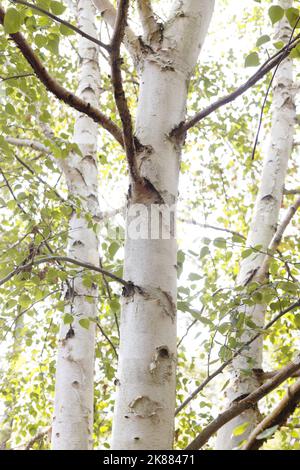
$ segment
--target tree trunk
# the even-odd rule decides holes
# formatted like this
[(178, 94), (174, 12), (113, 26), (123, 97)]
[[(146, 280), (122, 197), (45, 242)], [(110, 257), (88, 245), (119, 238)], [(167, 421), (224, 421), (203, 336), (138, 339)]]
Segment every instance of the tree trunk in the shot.
[[(83, 450), (92, 448), (94, 367), (95, 322), (90, 322), (88, 330), (79, 323), (81, 319), (96, 318), (98, 290), (96, 284), (86, 288), (82, 280), (82, 275), (79, 270), (76, 278), (70, 282), (65, 297), (67, 303), (66, 313), (75, 317), (71, 324), (62, 323), (59, 344), (56, 376), (55, 407), (52, 434), (52, 449)], [(99, 220), (100, 213), (98, 197), (98, 176), (96, 156), (98, 125), (85, 115), (81, 114), (76, 119), (74, 131), (74, 141), (80, 148), (82, 155), (74, 153), (61, 163), (70, 195), (75, 196), (80, 201), (82, 209), (81, 214), (73, 212), (69, 224), (68, 256), (99, 266), (99, 241), (96, 231), (90, 227), (88, 216), (95, 225)], [(100, 84), (100, 77), (98, 61), (98, 46), (80, 36), (78, 49), (80, 54), (78, 95), (95, 107), (99, 106)], [(96, 38), (97, 34), (94, 22), (95, 10), (91, 0), (77, 0), (78, 27)]]
[[(283, 194), (284, 185), (288, 164), (292, 149), (296, 113), (294, 98), (295, 91), (293, 85), (293, 68), (292, 59), (287, 59), (279, 66), (273, 84), (272, 121), (269, 146), (263, 167), (260, 189), (257, 196), (256, 205), (247, 241), (247, 246), (262, 245), (261, 252), (266, 251), (276, 231)], [(231, 372), (232, 376), (231, 383), (227, 390), (227, 398), (229, 406), (235, 400), (254, 391), (259, 385), (255, 374), (246, 375), (242, 370), (249, 369), (262, 369), (263, 336), (253, 343), (245, 352), (234, 359)], [(225, 425), (218, 433), (217, 444), (217, 449), (233, 449), (243, 440), (247, 438), (260, 420), (258, 408), (245, 412)], [(265, 282), (266, 278), (257, 277), (259, 270), (265, 257), (264, 253), (256, 253), (241, 262), (237, 285), (245, 285), (251, 277), (252, 281)], [(253, 307), (247, 307), (245, 313), (247, 318), (251, 319), (258, 327), (263, 327), (266, 307), (258, 304)], [(276, 39), (287, 43), (293, 31), (285, 18), (277, 24)], [(232, 436), (233, 430), (245, 422), (249, 423), (244, 433), (238, 436)], [(245, 342), (254, 335), (254, 331), (246, 327), (241, 341)], [(292, 6), (292, 0), (281, 0), (279, 3), (282, 8), (288, 8)]]
[(176, 334), (176, 315), (177, 249), (174, 218), (178, 191), (178, 182), (182, 142), (172, 140), (168, 135), (185, 117), (188, 86), (189, 80), (205, 38), (213, 11), (214, 0), (185, 0), (177, 3), (170, 19), (159, 31), (147, 37), (151, 42), (152, 51), (145, 55), (139, 66), (140, 76), (140, 90), (136, 128), (136, 137), (148, 149), (138, 156), (138, 165), (147, 185), (142, 187), (132, 181), (130, 186), (127, 219), (127, 237), (125, 249), (125, 267), (124, 278), (131, 281), (136, 287), (123, 298), (119, 360), (117, 379), (118, 386), (113, 427), (113, 448), (133, 450), (142, 449), (172, 449), (175, 402)]

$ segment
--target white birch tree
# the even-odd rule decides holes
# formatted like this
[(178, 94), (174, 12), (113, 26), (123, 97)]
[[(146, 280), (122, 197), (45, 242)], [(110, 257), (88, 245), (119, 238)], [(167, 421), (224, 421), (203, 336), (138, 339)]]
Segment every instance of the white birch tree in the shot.
[[(279, 65), (273, 83), (272, 114), (272, 125), (269, 138), (269, 144), (263, 165), (260, 186), (257, 196), (255, 209), (247, 239), (247, 245), (251, 247), (259, 246), (261, 253), (257, 252), (241, 261), (239, 276), (237, 280), (238, 285), (245, 286), (250, 282), (267, 283), (268, 269), (264, 264), (265, 254), (276, 232), (279, 220), (279, 214), (282, 202), (288, 164), (292, 150), (296, 118), (295, 97), (295, 87), (293, 79), (293, 61), (289, 57)], [(250, 369), (259, 370), (263, 369), (263, 338), (261, 337), (250, 345), (249, 349), (233, 360), (231, 384), (227, 391), (228, 405), (254, 391), (259, 385), (259, 381), (254, 371), (250, 375), (245, 372)], [(223, 427), (219, 432), (217, 445), (218, 449), (231, 449), (236, 447), (242, 440), (246, 439), (261, 419), (259, 411), (256, 407), (246, 411)], [(263, 328), (266, 308), (264, 304), (259, 304), (243, 309), (246, 319), (250, 319), (259, 328)], [(285, 17), (276, 26), (276, 39), (287, 44), (290, 40), (293, 30)], [(241, 337), (246, 343), (253, 335), (253, 329), (246, 326), (246, 330)], [(282, 0), (278, 3), (284, 9), (292, 7), (292, 0)], [(245, 423), (245, 430), (242, 434), (234, 435), (234, 430)]]

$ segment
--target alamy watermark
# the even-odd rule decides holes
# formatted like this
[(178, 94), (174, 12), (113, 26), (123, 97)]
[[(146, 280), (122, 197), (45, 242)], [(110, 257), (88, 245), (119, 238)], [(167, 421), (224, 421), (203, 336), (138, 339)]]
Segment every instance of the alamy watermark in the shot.
[(133, 204), (126, 210), (126, 227), (125, 231), (120, 227), (116, 227), (109, 225), (108, 230), (108, 237), (111, 239), (124, 239), (125, 237), (129, 240), (170, 240), (176, 238), (176, 205), (170, 206), (166, 204), (154, 204), (150, 205), (138, 204)]

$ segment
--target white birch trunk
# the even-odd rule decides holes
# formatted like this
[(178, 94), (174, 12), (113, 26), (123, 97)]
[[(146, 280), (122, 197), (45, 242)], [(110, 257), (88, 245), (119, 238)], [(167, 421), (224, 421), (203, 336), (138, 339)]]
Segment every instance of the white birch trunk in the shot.
[[(154, 52), (146, 55), (140, 65), (140, 92), (135, 135), (148, 150), (138, 157), (142, 176), (150, 183), (147, 187), (141, 188), (131, 183), (127, 220), (128, 230), (125, 251), (125, 266), (124, 279), (132, 281), (138, 288), (123, 298), (119, 360), (117, 379), (118, 386), (113, 427), (113, 448), (126, 450), (149, 449), (172, 449), (175, 402), (176, 336), (176, 318), (177, 248), (175, 234), (175, 223), (168, 224), (167, 219), (176, 207), (181, 148), (182, 142), (172, 141), (167, 135), (185, 118), (188, 83), (206, 35), (214, 7), (214, 0), (185, 0), (177, 3), (174, 16), (166, 24), (161, 38), (153, 36), (151, 44)], [(164, 235), (147, 234), (149, 220), (154, 233), (157, 226), (154, 219), (159, 210), (166, 212), (167, 218), (162, 217)], [(140, 222), (144, 235), (136, 237), (133, 230)]]
[[(95, 323), (91, 322), (88, 330), (79, 325), (80, 318), (95, 318), (97, 310), (97, 299), (98, 291), (96, 285), (89, 288), (85, 287), (82, 282), (82, 276), (78, 275), (66, 295), (69, 305), (65, 311), (75, 316), (71, 326), (62, 324), (59, 343), (56, 377), (55, 406), (52, 433), (52, 449), (57, 450), (63, 449), (70, 450), (92, 449), (94, 368)], [(84, 214), (89, 214), (95, 224), (99, 220), (100, 214), (98, 196), (98, 176), (96, 155), (98, 126), (89, 118), (82, 114), (77, 117), (74, 130), (74, 142), (78, 144), (83, 156), (73, 153), (66, 160), (62, 162), (62, 166), (70, 194), (77, 197), (81, 201), (83, 212), (80, 216), (74, 212), (70, 218), (69, 231), (68, 256), (99, 265), (99, 243), (97, 234), (90, 228)], [(99, 106), (100, 86), (100, 77), (98, 61), (98, 47), (84, 38), (80, 37), (78, 50), (80, 54), (78, 95), (94, 106)], [(95, 10), (91, 0), (78, 0), (77, 4), (78, 24), (80, 28), (92, 36), (97, 37), (97, 32), (94, 24)]]
[[(261, 251), (266, 251), (276, 231), (283, 194), (284, 185), (288, 164), (292, 149), (295, 120), (296, 115), (294, 98), (295, 92), (293, 85), (293, 65), (291, 59), (287, 59), (279, 66), (273, 86), (272, 121), (269, 146), (263, 166), (260, 189), (257, 196), (256, 205), (247, 241), (247, 246), (262, 245)], [(257, 340), (242, 354), (233, 360), (231, 384), (227, 389), (228, 406), (235, 400), (254, 391), (260, 385), (254, 375), (247, 376), (241, 371), (251, 368), (262, 369), (263, 337)], [(234, 449), (242, 440), (246, 439), (251, 432), (256, 426), (260, 419), (258, 408), (245, 412), (225, 425), (218, 433), (217, 444), (217, 449)], [(237, 281), (238, 285), (245, 285), (254, 273), (253, 281), (257, 280), (255, 275), (261, 266), (266, 255), (258, 253), (247, 258), (241, 262), (240, 271)], [(257, 326), (264, 327), (265, 305), (257, 305), (253, 307), (247, 307), (245, 313)], [(292, 32), (291, 28), (287, 20), (283, 19), (278, 25), (276, 39), (288, 42)], [(232, 436), (234, 428), (246, 422), (250, 423), (243, 434), (236, 437)], [(247, 329), (241, 338), (245, 342), (256, 333), (252, 330)], [(282, 8), (288, 8), (292, 6), (292, 0), (281, 0), (279, 3)], [(251, 358), (251, 364), (247, 361)], [(260, 282), (265, 280), (259, 278)]]

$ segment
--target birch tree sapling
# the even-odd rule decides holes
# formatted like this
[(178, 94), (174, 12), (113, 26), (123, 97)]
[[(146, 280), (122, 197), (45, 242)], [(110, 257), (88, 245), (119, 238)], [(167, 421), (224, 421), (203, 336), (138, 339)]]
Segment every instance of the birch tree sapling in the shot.
[[(92, 448), (94, 381), (95, 319), (97, 312), (98, 287), (94, 284), (88, 287), (83, 281), (83, 275), (79, 270), (74, 280), (70, 282), (65, 297), (68, 306), (62, 323), (59, 342), (56, 377), (55, 400), (52, 435), (52, 449), (83, 450)], [(61, 164), (70, 195), (77, 198), (81, 204), (81, 213), (73, 212), (69, 224), (68, 256), (77, 260), (89, 262), (95, 266), (99, 265), (99, 240), (95, 228), (100, 218), (100, 212), (98, 196), (98, 174), (96, 157), (98, 126), (92, 119), (84, 114), (79, 114), (76, 119), (74, 130), (74, 140), (82, 154), (73, 153)], [(78, 43), (79, 63), (78, 96), (96, 108), (100, 94), (100, 74), (98, 62), (98, 46), (80, 36)], [(91, 0), (77, 0), (77, 15), (79, 28), (96, 38), (97, 33), (94, 22), (95, 18), (95, 10)]]
[[(295, 91), (293, 79), (293, 63), (291, 58), (286, 58), (278, 67), (273, 83), (272, 114), (272, 123), (269, 140), (270, 140), (263, 166), (260, 186), (246, 245), (251, 247), (260, 246), (261, 253), (255, 253), (241, 261), (237, 284), (244, 287), (250, 282), (256, 282), (263, 283), (267, 281), (267, 273), (260, 271), (265, 258), (264, 253), (268, 248), (276, 231), (283, 194), (284, 184), (288, 166), (288, 162), (292, 149), (296, 114), (295, 105)], [(231, 382), (226, 391), (228, 406), (236, 400), (253, 392), (260, 385), (254, 372), (248, 372), (252, 369), (262, 369), (263, 337), (259, 337), (244, 353), (235, 358), (232, 363)], [(219, 431), (217, 441), (217, 449), (233, 449), (250, 434), (260, 420), (258, 408), (248, 410), (228, 423)], [(246, 327), (241, 339), (245, 343), (253, 334), (253, 327), (246, 325), (249, 320), (259, 328), (263, 328), (266, 309), (265, 304), (256, 304), (256, 305), (244, 308)], [(292, 29), (285, 16), (276, 26), (276, 40), (289, 44), (292, 34)], [(285, 10), (293, 5), (292, 0), (281, 0), (279, 4)], [(245, 423), (245, 431), (241, 434), (234, 436), (234, 430)]]

